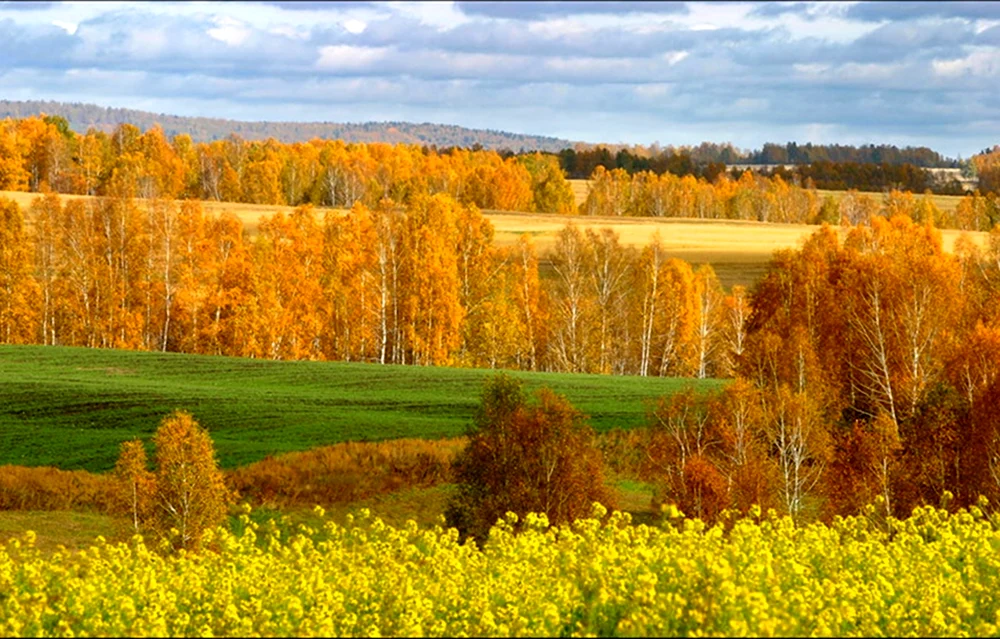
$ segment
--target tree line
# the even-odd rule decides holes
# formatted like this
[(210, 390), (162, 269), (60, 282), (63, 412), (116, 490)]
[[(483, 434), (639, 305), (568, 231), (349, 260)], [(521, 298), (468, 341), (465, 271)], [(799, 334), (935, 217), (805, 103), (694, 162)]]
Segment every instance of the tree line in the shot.
[(858, 146), (835, 144), (798, 144), (794, 142), (789, 142), (784, 145), (772, 143), (765, 143), (762, 148), (748, 153), (745, 162), (752, 164), (810, 164), (818, 162), (902, 165), (907, 164), (924, 168), (959, 168), (959, 161), (947, 158), (927, 147), (916, 147), (908, 146), (901, 149), (893, 145), (882, 144), (878, 145), (871, 144)]
[(189, 135), (181, 134), (168, 140), (162, 129), (154, 127), (143, 133), (133, 124), (121, 124), (110, 134), (92, 129), (80, 136), (71, 130), (66, 120), (55, 115), (0, 121), (0, 190), (39, 192), (47, 190), (68, 194), (169, 199), (193, 199), (273, 205), (313, 205), (348, 209), (359, 201), (371, 207), (387, 197), (403, 204), (417, 194), (447, 193), (460, 202), (484, 209), (572, 213), (575, 208), (572, 192), (554, 157), (531, 153), (517, 158), (490, 151), (453, 148), (445, 154), (430, 148), (403, 144), (348, 144), (338, 140), (315, 139), (302, 143), (285, 144), (272, 139), (251, 142), (235, 135), (208, 143), (194, 143)]
[(321, 219), (309, 205), (264, 218), (253, 241), (233, 214), (207, 215), (199, 201), (141, 201), (125, 198), (62, 199), (51, 192), (36, 199), (25, 215), (14, 201), (0, 200), (0, 342), (50, 344), (221, 354), (279, 359), (318, 359), (649, 375), (727, 375), (738, 350), (748, 311), (745, 289), (736, 286), (727, 296), (710, 266), (694, 269), (687, 262), (667, 258), (658, 238), (642, 250), (623, 246), (610, 229), (582, 231), (571, 223), (561, 230), (549, 259), (553, 276), (540, 277), (539, 260), (530, 236), (524, 235), (511, 247), (495, 247), (492, 226), (475, 206), (467, 207), (445, 194), (419, 197), (403, 208), (386, 200), (373, 210), (359, 202), (348, 212), (327, 211)]
[[(606, 174), (650, 182), (652, 174), (666, 182), (673, 177), (693, 178), (681, 183), (692, 198), (707, 185), (717, 190), (715, 199), (727, 199), (733, 183), (750, 187), (756, 180), (740, 171), (727, 171), (723, 163), (700, 163), (684, 153), (663, 153), (643, 159), (623, 149), (613, 156), (605, 146), (586, 151), (565, 150), (561, 156), (540, 153), (520, 154), (453, 147), (347, 143), (315, 138), (308, 142), (248, 141), (235, 134), (209, 143), (195, 143), (186, 133), (169, 138), (156, 126), (143, 133), (133, 124), (121, 124), (110, 134), (93, 129), (82, 135), (73, 132), (66, 120), (55, 115), (0, 121), (0, 190), (40, 192), (49, 189), (58, 193), (168, 199), (195, 199), (259, 204), (348, 208), (359, 201), (373, 208), (385, 197), (405, 205), (415, 195), (446, 193), (465, 205), (475, 205), (481, 209), (571, 213), (579, 211), (566, 175), (596, 180)], [(768, 176), (756, 175), (758, 189), (782, 190), (785, 184), (797, 194), (817, 188), (923, 192), (942, 189), (925, 170), (909, 165), (816, 162), (789, 170), (779, 166)], [(997, 153), (975, 155), (971, 164), (987, 195), (1000, 185)], [(668, 209), (627, 204), (634, 215), (702, 216), (679, 199)], [(592, 159), (570, 168), (566, 159), (574, 155)], [(740, 205), (719, 216), (743, 219)], [(943, 191), (960, 193), (962, 189), (947, 187)], [(593, 206), (584, 206), (584, 213), (593, 213)]]
[(769, 176), (777, 175), (800, 186), (830, 190), (842, 190), (853, 189), (877, 192), (896, 189), (922, 193), (927, 190), (943, 195), (963, 195), (967, 191), (957, 179), (941, 180), (924, 167), (937, 167), (941, 164), (953, 169), (948, 163), (920, 164), (885, 160), (873, 161), (818, 159), (791, 161), (787, 160), (763, 161), (771, 156), (757, 154), (739, 155), (735, 153), (702, 154), (699, 158), (690, 150), (669, 148), (654, 154), (644, 150), (635, 152), (622, 148), (614, 152), (604, 145), (587, 149), (565, 149), (559, 152), (560, 165), (570, 178), (587, 179), (599, 168), (609, 171), (620, 169), (631, 175), (642, 172), (650, 172), (660, 175), (669, 173), (678, 177), (693, 176), (713, 183), (722, 176), (737, 180), (744, 171), (741, 167), (727, 167), (732, 164), (759, 164), (763, 167), (754, 171)]
[(736, 164), (772, 165), (779, 164), (811, 164), (817, 162), (902, 165), (907, 164), (922, 168), (961, 168), (961, 161), (948, 158), (926, 147), (906, 147), (901, 149), (893, 145), (863, 145), (859, 147), (835, 144), (823, 145), (788, 143), (784, 145), (765, 143), (760, 150), (740, 150), (729, 143), (704, 142), (696, 146), (650, 145), (579, 144), (558, 151), (562, 167), (573, 177), (586, 178), (599, 163), (608, 170), (619, 168), (642, 171), (651, 170), (661, 174), (671, 162), (683, 162), (692, 167), (713, 164), (727, 165)]
[(82, 134), (92, 128), (109, 134), (123, 123), (133, 124), (143, 131), (156, 127), (161, 127), (169, 138), (186, 133), (196, 142), (209, 142), (225, 138), (232, 134), (251, 140), (278, 139), (288, 143), (305, 142), (316, 138), (340, 139), (346, 142), (405, 144), (472, 147), (477, 144), (484, 148), (500, 151), (507, 149), (555, 152), (572, 145), (571, 141), (548, 136), (522, 134), (433, 123), (389, 122), (368, 122), (362, 123), (242, 121), (217, 118), (168, 115), (133, 109), (105, 107), (92, 104), (34, 100), (20, 101), (0, 100), (0, 118), (20, 119), (47, 114), (65, 119), (76, 133)]
[(981, 194), (977, 191), (962, 198), (954, 210), (944, 210), (926, 193), (916, 197), (912, 192), (893, 189), (882, 195), (862, 193), (851, 189), (836, 199), (831, 194), (821, 199), (814, 190), (800, 187), (782, 178), (780, 172), (769, 178), (746, 170), (735, 180), (721, 173), (713, 182), (690, 175), (679, 177), (669, 173), (658, 175), (651, 171), (630, 174), (623, 169), (606, 170), (599, 166), (593, 173), (587, 198), (579, 208), (582, 215), (674, 217), (709, 219), (753, 220), (764, 222), (819, 224), (851, 224), (868, 223), (873, 217), (890, 217), (901, 214), (917, 222), (929, 222), (938, 227), (987, 232), (1000, 222), (1000, 197), (995, 193)]
[[(928, 197), (914, 204), (906, 189), (926, 191), (927, 182), (919, 171), (908, 166), (818, 165), (798, 167), (791, 173), (778, 166), (771, 177), (749, 172), (729, 175), (722, 164), (699, 167), (676, 155), (665, 170), (606, 169), (599, 163), (591, 172), (588, 200), (578, 207), (558, 157), (539, 153), (520, 155), (454, 147), (442, 150), (411, 145), (356, 144), (316, 139), (306, 143), (283, 144), (275, 140), (247, 141), (235, 135), (209, 143), (194, 143), (188, 135), (178, 135), (168, 141), (161, 129), (155, 127), (142, 134), (134, 125), (122, 124), (111, 135), (92, 130), (77, 136), (62, 117), (46, 116), (0, 122), (0, 190), (28, 191), (150, 199), (192, 199), (258, 204), (350, 208), (358, 201), (373, 209), (385, 198), (406, 206), (414, 197), (446, 193), (462, 204), (486, 210), (532, 211), (563, 214), (669, 216), (772, 221), (854, 223), (871, 209), (892, 210), (902, 202), (917, 216), (930, 216), (940, 226), (987, 231), (998, 221), (996, 193), (972, 193), (962, 212), (940, 211)], [(849, 193), (844, 198), (819, 200), (813, 186), (868, 186), (871, 178), (890, 189), (881, 197)], [(989, 190), (1000, 184), (1000, 152), (989, 152), (972, 158), (982, 184)]]

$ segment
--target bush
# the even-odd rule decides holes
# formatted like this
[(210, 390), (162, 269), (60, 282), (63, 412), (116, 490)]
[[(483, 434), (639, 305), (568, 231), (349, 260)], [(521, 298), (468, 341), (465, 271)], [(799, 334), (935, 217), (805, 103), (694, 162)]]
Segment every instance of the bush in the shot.
[(466, 444), (463, 438), (434, 441), (415, 439), (402, 439), (383, 442), (349, 442), (271, 457), (230, 472), (229, 479), (242, 498), (254, 504), (267, 504), (279, 507), (329, 505), (356, 501), (406, 488), (430, 487), (451, 481), (451, 467), (456, 454)]
[(552, 525), (568, 522), (590, 514), (593, 502), (599, 502), (610, 508), (614, 506), (612, 497), (604, 483), (603, 455), (596, 446), (594, 432), (585, 422), (584, 416), (563, 397), (545, 388), (537, 393), (537, 405), (528, 405), (521, 383), (506, 375), (499, 375), (487, 381), (466, 448), (457, 458), (453, 468), (459, 491), (445, 512), (448, 524), (457, 528), (462, 536), (472, 536), (482, 543), (493, 525), (509, 511), (523, 517), (529, 512), (544, 513)]
[(81, 470), (63, 470), (51, 467), (27, 467), (7, 465), (0, 467), (0, 510), (67, 510), (74, 509), (103, 511), (112, 500), (114, 491), (113, 483), (105, 476)]

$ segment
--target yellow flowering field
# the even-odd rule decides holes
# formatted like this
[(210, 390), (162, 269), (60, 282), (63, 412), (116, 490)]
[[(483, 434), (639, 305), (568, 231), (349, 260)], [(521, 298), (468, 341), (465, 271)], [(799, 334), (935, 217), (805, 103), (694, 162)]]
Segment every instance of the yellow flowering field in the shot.
[(932, 508), (917, 509), (911, 517), (878, 525), (866, 516), (800, 526), (770, 512), (706, 527), (700, 521), (675, 518), (660, 526), (632, 525), (626, 513), (605, 514), (595, 505), (594, 518), (551, 529), (543, 517), (530, 515), (521, 523), (512, 515), (498, 525), (482, 549), (459, 543), (455, 531), (443, 528), (391, 527), (364, 511), (342, 527), (326, 519), (317, 529), (302, 525), (292, 535), (273, 525), (258, 526), (244, 513), (241, 534), (215, 530), (202, 553), (164, 554), (136, 538), (129, 543), (98, 543), (85, 551), (42, 553), (33, 547), (31, 532), (0, 547), (0, 635), (28, 636), (143, 635), (455, 635), (996, 635), (1000, 592), (1000, 522), (975, 508), (955, 514)]

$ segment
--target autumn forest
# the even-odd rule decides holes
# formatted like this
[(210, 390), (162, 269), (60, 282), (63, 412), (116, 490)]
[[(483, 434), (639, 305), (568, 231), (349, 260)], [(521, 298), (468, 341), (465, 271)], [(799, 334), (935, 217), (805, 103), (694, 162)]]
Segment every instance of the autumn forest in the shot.
[[(879, 496), (888, 515), (936, 499), (947, 489), (964, 505), (983, 495), (1000, 497), (1000, 312), (1000, 229), (983, 244), (966, 237), (946, 254), (937, 226), (988, 231), (1000, 220), (996, 195), (969, 194), (951, 211), (941, 211), (930, 197), (892, 190), (883, 197), (856, 193), (820, 200), (815, 191), (746, 172), (737, 180), (596, 168), (580, 210), (555, 156), (538, 154), (504, 158), (494, 152), (456, 149), (442, 154), (408, 145), (244, 142), (235, 137), (207, 144), (122, 125), (112, 134), (75, 135), (56, 117), (0, 122), (0, 189), (42, 192), (25, 211), (12, 201), (0, 199), (0, 342), (168, 351), (276, 359), (303, 359), (649, 376), (737, 379), (710, 402), (688, 393), (664, 398), (653, 414), (640, 473), (663, 483), (663, 494), (705, 519), (728, 507), (771, 503), (790, 513), (850, 513)], [(723, 288), (710, 265), (695, 266), (665, 255), (658, 236), (641, 248), (623, 245), (612, 229), (580, 231), (569, 216), (550, 254), (539, 255), (527, 233), (514, 246), (496, 247), (486, 209), (608, 216), (668, 216), (822, 224), (801, 248), (776, 252), (764, 277), (752, 287)], [(264, 216), (252, 236), (232, 213), (207, 214), (202, 200), (296, 205), (294, 212)], [(65, 199), (59, 193), (97, 196)], [(994, 157), (980, 158), (987, 172)]]

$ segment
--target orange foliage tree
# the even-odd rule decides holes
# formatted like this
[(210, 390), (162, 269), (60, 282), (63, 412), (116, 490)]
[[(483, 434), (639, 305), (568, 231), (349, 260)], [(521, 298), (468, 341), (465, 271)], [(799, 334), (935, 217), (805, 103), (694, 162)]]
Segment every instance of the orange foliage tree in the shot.
[(37, 285), (33, 277), (33, 251), (20, 208), (16, 203), (5, 198), (0, 198), (0, 343), (31, 343), (36, 337), (37, 307), (36, 303)]
[(122, 443), (119, 457), (113, 473), (116, 485), (115, 500), (109, 509), (112, 513), (121, 517), (127, 522), (125, 528), (132, 534), (141, 534), (148, 531), (154, 517), (156, 483), (154, 475), (148, 468), (148, 460), (143, 442), (139, 439)]
[(213, 443), (208, 433), (187, 413), (177, 411), (163, 420), (154, 437), (156, 450), (155, 495), (151, 521), (155, 531), (168, 539), (177, 548), (190, 548), (197, 547), (205, 531), (225, 521), (228, 506), (234, 497), (225, 484), (223, 476), (217, 465)]
[(565, 398), (543, 388), (537, 395), (537, 405), (529, 405), (520, 382), (506, 375), (499, 375), (486, 381), (467, 447), (456, 458), (454, 470), (459, 492), (449, 506), (446, 515), (449, 525), (457, 527), (462, 534), (484, 541), (490, 528), (509, 511), (522, 517), (530, 512), (544, 513), (552, 525), (568, 522), (590, 513), (594, 501), (613, 508), (613, 499), (604, 484), (602, 453), (595, 445), (594, 434), (581, 413), (572, 407)]

